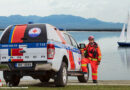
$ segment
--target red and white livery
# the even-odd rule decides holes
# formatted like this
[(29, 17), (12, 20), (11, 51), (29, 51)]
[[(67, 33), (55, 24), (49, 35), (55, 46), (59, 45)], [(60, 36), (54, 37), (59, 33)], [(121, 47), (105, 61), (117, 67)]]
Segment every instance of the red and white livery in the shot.
[(20, 80), (23, 76), (31, 76), (35, 79), (39, 79), (42, 82), (47, 82), (51, 79), (50, 78), (54, 79), (55, 85), (58, 86), (65, 86), (67, 83), (68, 76), (77, 76), (79, 81), (82, 82), (87, 82), (88, 78), (89, 77), (85, 77), (81, 70), (81, 54), (79, 46), (75, 40), (69, 33), (62, 31), (60, 31), (55, 27), (51, 25), (47, 24), (25, 24), (23, 25), (12, 25), (6, 28), (1, 36), (0, 41), (1, 42), (0, 47), (0, 67), (5, 67), (0, 69), (4, 71), (3, 72), (4, 78), (6, 82), (7, 83), (11, 86), (16, 86), (19, 84)]

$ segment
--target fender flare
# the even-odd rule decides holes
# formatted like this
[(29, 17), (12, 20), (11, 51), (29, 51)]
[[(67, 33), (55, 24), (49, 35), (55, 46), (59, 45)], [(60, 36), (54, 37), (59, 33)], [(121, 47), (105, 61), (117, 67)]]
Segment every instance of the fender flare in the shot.
[(65, 54), (62, 58), (61, 64), (59, 69), (58, 72), (60, 69), (63, 61), (64, 62), (65, 62), (67, 66), (67, 70), (69, 66), (69, 62), (68, 59), (66, 55)]
[(68, 69), (69, 62), (68, 59), (66, 55), (64, 55), (62, 61), (63, 62), (65, 62), (67, 66)]

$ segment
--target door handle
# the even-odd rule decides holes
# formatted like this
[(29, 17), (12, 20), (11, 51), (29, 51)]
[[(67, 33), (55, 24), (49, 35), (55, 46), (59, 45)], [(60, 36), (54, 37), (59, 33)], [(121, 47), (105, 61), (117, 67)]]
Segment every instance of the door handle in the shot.
[(26, 51), (24, 50), (20, 50), (20, 53), (26, 53)]

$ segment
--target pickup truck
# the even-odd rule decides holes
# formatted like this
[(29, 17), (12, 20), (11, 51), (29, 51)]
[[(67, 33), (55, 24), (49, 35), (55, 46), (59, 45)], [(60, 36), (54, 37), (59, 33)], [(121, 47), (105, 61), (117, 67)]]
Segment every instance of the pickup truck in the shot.
[(81, 67), (81, 60), (82, 58), (80, 49), (85, 45), (82, 44), (78, 45), (74, 38), (68, 33), (64, 31), (61, 31), (57, 28), (56, 27), (49, 24), (24, 24), (22, 25), (12, 25), (7, 27), (2, 34), (0, 38), (0, 70), (3, 71), (3, 76), (5, 81), (7, 85), (12, 86), (18, 86), (20, 79), (24, 76), (30, 76), (35, 79), (39, 79), (42, 82), (49, 82), (50, 79), (54, 79), (54, 84), (57, 86), (66, 86), (67, 84), (68, 76), (77, 76), (80, 83), (81, 82), (87, 82), (89, 77), (89, 72), (87, 76), (82, 72)]

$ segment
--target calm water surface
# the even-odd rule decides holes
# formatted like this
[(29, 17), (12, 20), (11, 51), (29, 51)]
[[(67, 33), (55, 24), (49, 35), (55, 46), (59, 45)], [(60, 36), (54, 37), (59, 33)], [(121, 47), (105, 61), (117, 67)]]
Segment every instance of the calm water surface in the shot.
[[(89, 35), (91, 35), (95, 36), (95, 40), (99, 45), (101, 49), (102, 55), (102, 61), (100, 65), (99, 64), (98, 75), (98, 79), (101, 80), (130, 80), (130, 48), (122, 48), (118, 47), (117, 42), (120, 35), (120, 32), (69, 32), (76, 40), (79, 43), (86, 43), (87, 45), (88, 41), (87, 39)], [(3, 77), (1, 71), (0, 75), (1, 79)], [(29, 79), (25, 77), (24, 79)], [(90, 78), (91, 80), (91, 77)]]

